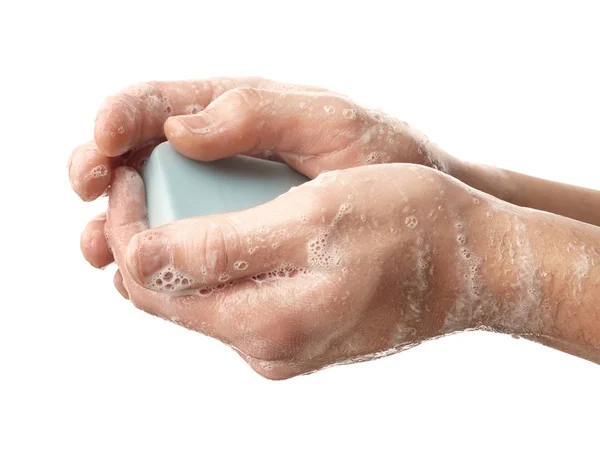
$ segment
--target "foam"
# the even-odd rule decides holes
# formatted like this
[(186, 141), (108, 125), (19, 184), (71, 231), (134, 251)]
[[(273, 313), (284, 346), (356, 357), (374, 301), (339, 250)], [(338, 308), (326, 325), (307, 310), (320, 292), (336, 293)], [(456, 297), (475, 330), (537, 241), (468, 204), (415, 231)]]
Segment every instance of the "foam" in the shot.
[(342, 112), (342, 114), (345, 118), (350, 119), (355, 119), (356, 117), (356, 110), (352, 109), (344, 109)]
[(204, 109), (205, 108), (201, 105), (196, 104), (192, 104), (187, 106), (186, 106), (184, 110), (186, 114), (190, 115), (191, 113), (192, 115), (198, 113)]
[(249, 265), (250, 264), (246, 261), (240, 260), (236, 262), (235, 262), (233, 267), (234, 267), (235, 270), (242, 271), (247, 269)]
[(108, 169), (106, 165), (98, 165), (91, 169), (85, 177), (85, 180), (96, 179), (101, 177), (105, 177), (108, 173)]
[(340, 265), (342, 257), (336, 245), (332, 245), (329, 239), (329, 233), (325, 232), (314, 238), (307, 244), (308, 262), (311, 267), (324, 269), (327, 270), (334, 268)]
[(408, 228), (413, 229), (418, 225), (418, 221), (416, 217), (414, 216), (409, 216), (405, 218), (405, 224)]
[(230, 288), (230, 287), (243, 281), (251, 281), (258, 285), (275, 282), (285, 279), (291, 279), (300, 275), (308, 276), (314, 274), (309, 269), (289, 263), (282, 263), (280, 266), (265, 272), (253, 275), (249, 278), (245, 278), (241, 280), (229, 280), (229, 277), (223, 282), (217, 285), (203, 287), (194, 291), (193, 293), (201, 297), (208, 297), (217, 292)]
[(368, 154), (365, 158), (365, 163), (370, 164), (375, 162), (379, 156), (379, 152), (377, 152), (376, 151)]
[(343, 203), (340, 207), (337, 213), (332, 222), (332, 225), (336, 225), (342, 218), (353, 211), (353, 207), (352, 205), (347, 203)]
[(197, 284), (197, 281), (175, 270), (172, 265), (168, 265), (145, 279), (145, 285), (148, 289), (159, 292), (171, 292), (175, 293), (186, 290)]

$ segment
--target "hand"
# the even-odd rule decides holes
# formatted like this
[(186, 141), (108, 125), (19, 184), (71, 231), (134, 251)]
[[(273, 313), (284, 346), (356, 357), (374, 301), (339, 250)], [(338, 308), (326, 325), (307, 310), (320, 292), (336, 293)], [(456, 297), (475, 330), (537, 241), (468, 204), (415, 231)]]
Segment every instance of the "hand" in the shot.
[(478, 292), (494, 290), (491, 279), (498, 270), (491, 254), (483, 267), (481, 258), (487, 257), (490, 220), (486, 214), (490, 205), (479, 194), (439, 172), (415, 165), (385, 164), (328, 172), (265, 204), (242, 212), (186, 219), (153, 229), (147, 227), (143, 182), (135, 170), (118, 168), (109, 195), (107, 234), (123, 277), (121, 291), (140, 309), (218, 339), (235, 348), (254, 370), (267, 378), (280, 379), (311, 372), (336, 363), (357, 361), (388, 354), (429, 339), (484, 323), (475, 309)]
[[(245, 154), (284, 161), (312, 179), (323, 171), (348, 168), (367, 164), (400, 162), (421, 164), (447, 171), (454, 166), (454, 160), (405, 123), (357, 105), (345, 96), (316, 87), (284, 84), (259, 78), (242, 78), (234, 79), (217, 78), (200, 81), (158, 82), (137, 85), (107, 99), (98, 112), (95, 124), (95, 140), (75, 148), (69, 160), (69, 177), (74, 191), (85, 201), (94, 200), (105, 193), (115, 168), (126, 165), (139, 170), (156, 144), (167, 139), (183, 154), (198, 160), (211, 160), (235, 154)], [(103, 228), (105, 214), (89, 222), (81, 237), (81, 248), (85, 258), (96, 267), (104, 267), (112, 262), (113, 258), (104, 241)]]

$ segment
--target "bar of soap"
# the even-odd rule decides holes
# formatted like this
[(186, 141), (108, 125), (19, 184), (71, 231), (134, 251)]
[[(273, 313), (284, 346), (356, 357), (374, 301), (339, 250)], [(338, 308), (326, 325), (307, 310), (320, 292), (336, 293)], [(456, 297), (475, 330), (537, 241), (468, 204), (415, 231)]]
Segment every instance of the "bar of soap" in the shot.
[(286, 192), (291, 188), (307, 182), (308, 178), (282, 163), (240, 155), (209, 162), (196, 161), (182, 155), (168, 142), (163, 142), (153, 150), (142, 172), (145, 188), (150, 228), (185, 218), (244, 210), (267, 202)]

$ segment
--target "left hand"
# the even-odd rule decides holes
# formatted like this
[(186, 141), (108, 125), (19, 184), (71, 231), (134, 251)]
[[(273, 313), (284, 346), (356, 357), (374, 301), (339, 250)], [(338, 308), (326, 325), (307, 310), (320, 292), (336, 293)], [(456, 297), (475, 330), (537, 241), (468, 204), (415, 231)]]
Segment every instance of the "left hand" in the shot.
[(418, 165), (384, 164), (328, 172), (265, 204), (240, 212), (186, 219), (148, 230), (143, 182), (134, 169), (118, 168), (110, 189), (107, 234), (122, 275), (117, 285), (136, 307), (215, 338), (235, 348), (252, 368), (267, 378), (280, 379), (314, 371), (332, 364), (355, 361), (390, 353), (440, 335), (471, 327), (473, 312), (460, 305), (460, 311), (451, 314), (457, 301), (463, 301), (472, 286), (462, 275), (473, 275), (471, 254), (465, 248), (463, 231), (470, 227), (469, 240), (474, 247), (487, 238), (485, 205), (461, 184), (436, 171)]
[[(69, 177), (73, 190), (85, 201), (93, 200), (104, 194), (116, 168), (125, 164), (139, 170), (157, 143), (168, 139), (179, 152), (193, 159), (207, 161), (238, 154), (243, 154), (282, 161), (312, 179), (322, 172), (378, 163), (413, 163), (432, 167), (447, 172), (458, 165), (459, 161), (445, 153), (421, 133), (400, 120), (359, 105), (343, 95), (317, 87), (286, 84), (261, 78), (217, 78), (194, 81), (173, 81), (138, 84), (106, 99), (98, 112), (95, 124), (94, 140), (78, 147), (72, 152), (69, 162)], [(104, 267), (114, 260), (103, 239), (104, 213), (89, 223), (81, 237), (81, 249), (86, 260), (95, 267)]]

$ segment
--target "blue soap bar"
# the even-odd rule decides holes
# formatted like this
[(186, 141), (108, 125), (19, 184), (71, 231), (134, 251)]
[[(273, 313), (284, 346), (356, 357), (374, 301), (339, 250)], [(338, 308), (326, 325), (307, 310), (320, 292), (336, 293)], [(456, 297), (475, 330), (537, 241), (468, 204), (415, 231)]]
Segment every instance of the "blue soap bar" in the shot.
[(210, 162), (201, 162), (190, 159), (177, 152), (169, 142), (163, 142), (154, 149), (142, 171), (142, 175), (145, 185), (147, 207), (150, 227), (166, 224), (184, 218), (243, 210), (265, 203), (286, 192), (291, 188), (307, 182), (308, 178), (282, 163), (245, 156), (234, 156)]

